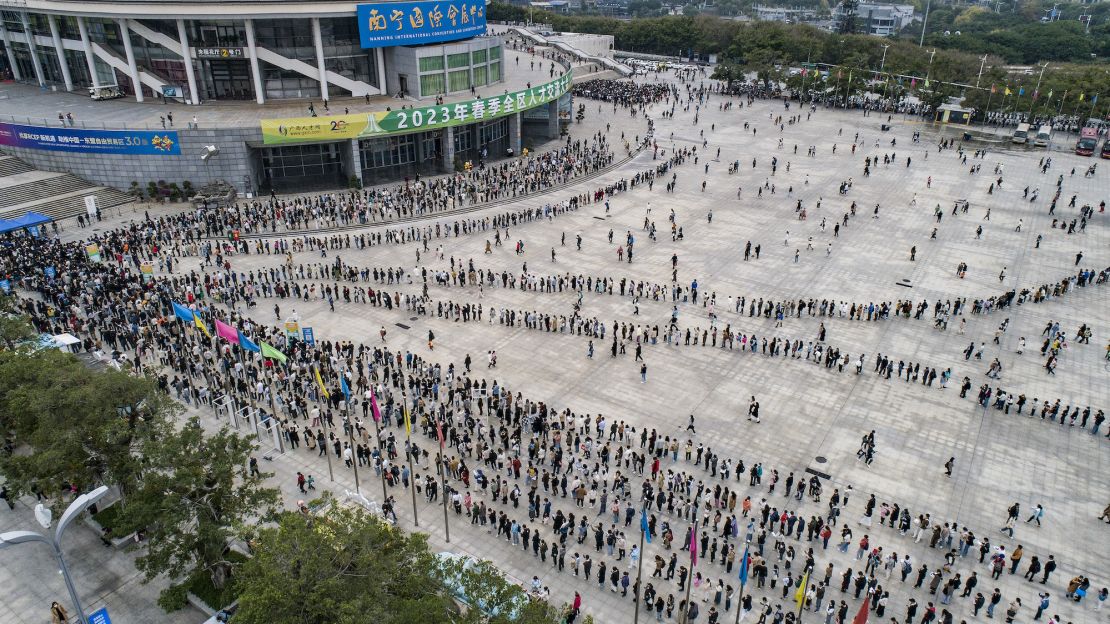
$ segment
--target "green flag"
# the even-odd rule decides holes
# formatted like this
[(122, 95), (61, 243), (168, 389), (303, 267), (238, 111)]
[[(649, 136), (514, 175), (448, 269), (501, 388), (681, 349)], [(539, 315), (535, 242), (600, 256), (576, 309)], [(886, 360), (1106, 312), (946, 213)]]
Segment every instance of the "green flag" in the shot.
[(264, 358), (267, 358), (277, 360), (284, 364), (287, 360), (286, 356), (275, 348), (264, 341), (260, 341), (261, 347), (261, 353)]

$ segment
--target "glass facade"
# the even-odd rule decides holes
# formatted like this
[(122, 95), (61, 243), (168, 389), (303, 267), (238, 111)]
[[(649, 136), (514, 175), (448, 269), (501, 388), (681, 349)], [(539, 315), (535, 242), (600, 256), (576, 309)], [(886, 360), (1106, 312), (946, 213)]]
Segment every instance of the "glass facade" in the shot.
[(492, 39), (476, 39), (470, 46), (478, 45), (489, 46), (464, 52), (453, 52), (440, 55), (418, 57), (418, 63), (420, 74), (420, 96), (424, 97), (465, 91), (497, 82), (501, 80), (500, 58), (502, 53), (501, 46)]
[[(189, 90), (188, 63), (192, 63), (199, 100), (252, 100), (260, 95), (267, 99), (319, 98), (321, 94), (311, 18), (253, 19), (257, 45), (283, 57), (309, 65), (285, 69), (282, 62), (257, 61), (263, 94), (256, 93), (247, 44), (245, 19), (186, 19), (183, 27), (195, 57), (183, 60), (177, 42), (180, 36), (177, 19), (131, 18), (132, 29), (123, 29), (116, 18), (86, 16), (84, 20), (91, 42), (117, 59), (93, 59), (98, 84), (119, 87), (126, 95), (135, 93), (128, 70), (113, 68), (125, 64), (127, 36), (139, 71), (166, 84)], [(397, 74), (407, 90), (418, 91), (421, 97), (460, 93), (501, 81), (502, 48), (497, 38), (477, 38), (464, 42), (414, 47), (404, 62), (417, 64), (415, 75)], [(382, 83), (374, 51), (361, 49), (357, 21), (349, 17), (319, 18), (325, 69), (331, 74), (376, 87)], [(80, 30), (76, 16), (56, 15), (53, 19), (65, 44), (64, 56), (75, 88), (83, 89), (94, 84), (80, 41)], [(8, 33), (15, 67), (24, 81), (35, 81), (35, 65), (24, 34), (23, 14), (17, 10), (0, 10), (0, 18)], [(60, 85), (65, 83), (53, 41), (36, 45), (35, 50), (46, 83)], [(45, 41), (52, 39), (49, 16), (27, 11), (27, 29)], [(335, 83), (328, 83), (328, 94), (338, 98), (352, 93)], [(156, 98), (161, 96), (143, 84), (144, 96)], [(4, 52), (0, 67), (8, 66), (8, 55)], [(219, 48), (229, 49), (220, 55), (214, 52)]]
[(421, 75), (420, 80), (421, 96), (426, 97), (431, 95), (446, 94), (446, 84), (444, 74), (441, 72), (439, 73)]
[(297, 145), (263, 148), (261, 152), (262, 173), (264, 177), (263, 187), (273, 189), (297, 189), (345, 186), (343, 162), (340, 150), (347, 147), (348, 143), (328, 143), (324, 144)]
[(359, 152), (364, 186), (396, 179), (404, 175), (440, 173), (443, 169), (441, 144), (443, 135), (442, 130), (372, 139), (359, 141)]

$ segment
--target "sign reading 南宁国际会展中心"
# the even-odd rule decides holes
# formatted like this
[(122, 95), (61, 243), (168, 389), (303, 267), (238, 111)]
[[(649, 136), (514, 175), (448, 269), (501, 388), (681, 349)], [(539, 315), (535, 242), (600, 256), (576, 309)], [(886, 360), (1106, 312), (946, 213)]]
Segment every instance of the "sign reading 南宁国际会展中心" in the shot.
[(439, 129), (477, 121), (489, 121), (536, 107), (554, 101), (568, 91), (572, 75), (568, 72), (551, 82), (520, 91), (452, 104), (434, 105), (390, 111), (317, 117), (305, 117), (261, 120), (264, 145), (290, 143), (365, 138)]
[(482, 35), (486, 31), (485, 0), (470, 0), (465, 2), (444, 0), (422, 0), (406, 2), (385, 2), (357, 5), (361, 47), (366, 48), (422, 44), (457, 40)]
[(89, 130), (73, 128), (59, 128), (23, 125), (0, 122), (0, 146), (46, 150), (106, 154), (153, 155), (180, 155), (180, 148), (177, 131), (113, 130)]

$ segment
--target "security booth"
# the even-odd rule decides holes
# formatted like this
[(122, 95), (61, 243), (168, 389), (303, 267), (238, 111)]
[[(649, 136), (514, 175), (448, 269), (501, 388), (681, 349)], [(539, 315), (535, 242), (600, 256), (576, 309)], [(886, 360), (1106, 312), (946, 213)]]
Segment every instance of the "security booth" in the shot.
[(953, 105), (943, 104), (936, 110), (935, 121), (941, 123), (970, 124), (974, 110), (963, 108)]

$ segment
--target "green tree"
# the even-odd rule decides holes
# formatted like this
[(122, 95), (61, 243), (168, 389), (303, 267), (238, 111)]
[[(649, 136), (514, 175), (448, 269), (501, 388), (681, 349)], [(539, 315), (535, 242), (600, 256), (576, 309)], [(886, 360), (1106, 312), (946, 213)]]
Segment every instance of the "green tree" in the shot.
[(54, 349), (0, 351), (0, 425), (13, 441), (14, 452), (0, 456), (0, 470), (7, 478), (9, 488), (17, 495), (27, 494), (36, 485), (49, 492), (68, 482), (84, 490), (103, 483), (117, 485), (125, 497), (137, 485), (144, 469), (144, 451), (149, 444), (169, 431), (169, 419), (180, 407), (159, 391), (153, 380), (114, 370), (99, 371), (89, 368), (74, 356)]
[(0, 294), (0, 346), (9, 351), (15, 350), (22, 344), (34, 337), (35, 333), (28, 317), (19, 310), (16, 298), (11, 295)]
[(837, 31), (841, 34), (855, 34), (857, 27), (857, 20), (858, 0), (842, 0), (841, 7), (841, 13), (838, 18), (837, 25)]
[[(126, 500), (121, 512), (124, 531), (145, 530), (148, 539), (143, 553), (135, 562), (148, 581), (162, 573), (178, 581), (198, 572), (208, 573), (213, 587), (221, 590), (232, 575), (234, 564), (227, 556), (231, 539), (249, 532), (247, 524), (269, 516), (279, 499), (278, 491), (264, 486), (263, 478), (269, 475), (251, 476), (247, 466), (255, 443), (224, 428), (210, 437), (205, 435), (197, 418), (192, 416), (179, 431), (172, 431), (147, 444), (145, 451), (149, 465), (138, 488)], [(174, 594), (172, 588), (163, 593), (162, 605), (171, 606)]]
[(282, 514), (276, 526), (262, 529), (257, 536), (254, 555), (239, 571), (236, 585), (241, 597), (235, 620), (246, 624), (340, 624), (373, 623), (380, 624), (447, 621), (456, 609), (436, 572), (436, 559), (427, 547), (427, 536), (398, 530), (358, 510), (334, 506), (319, 517), (292, 511)]

